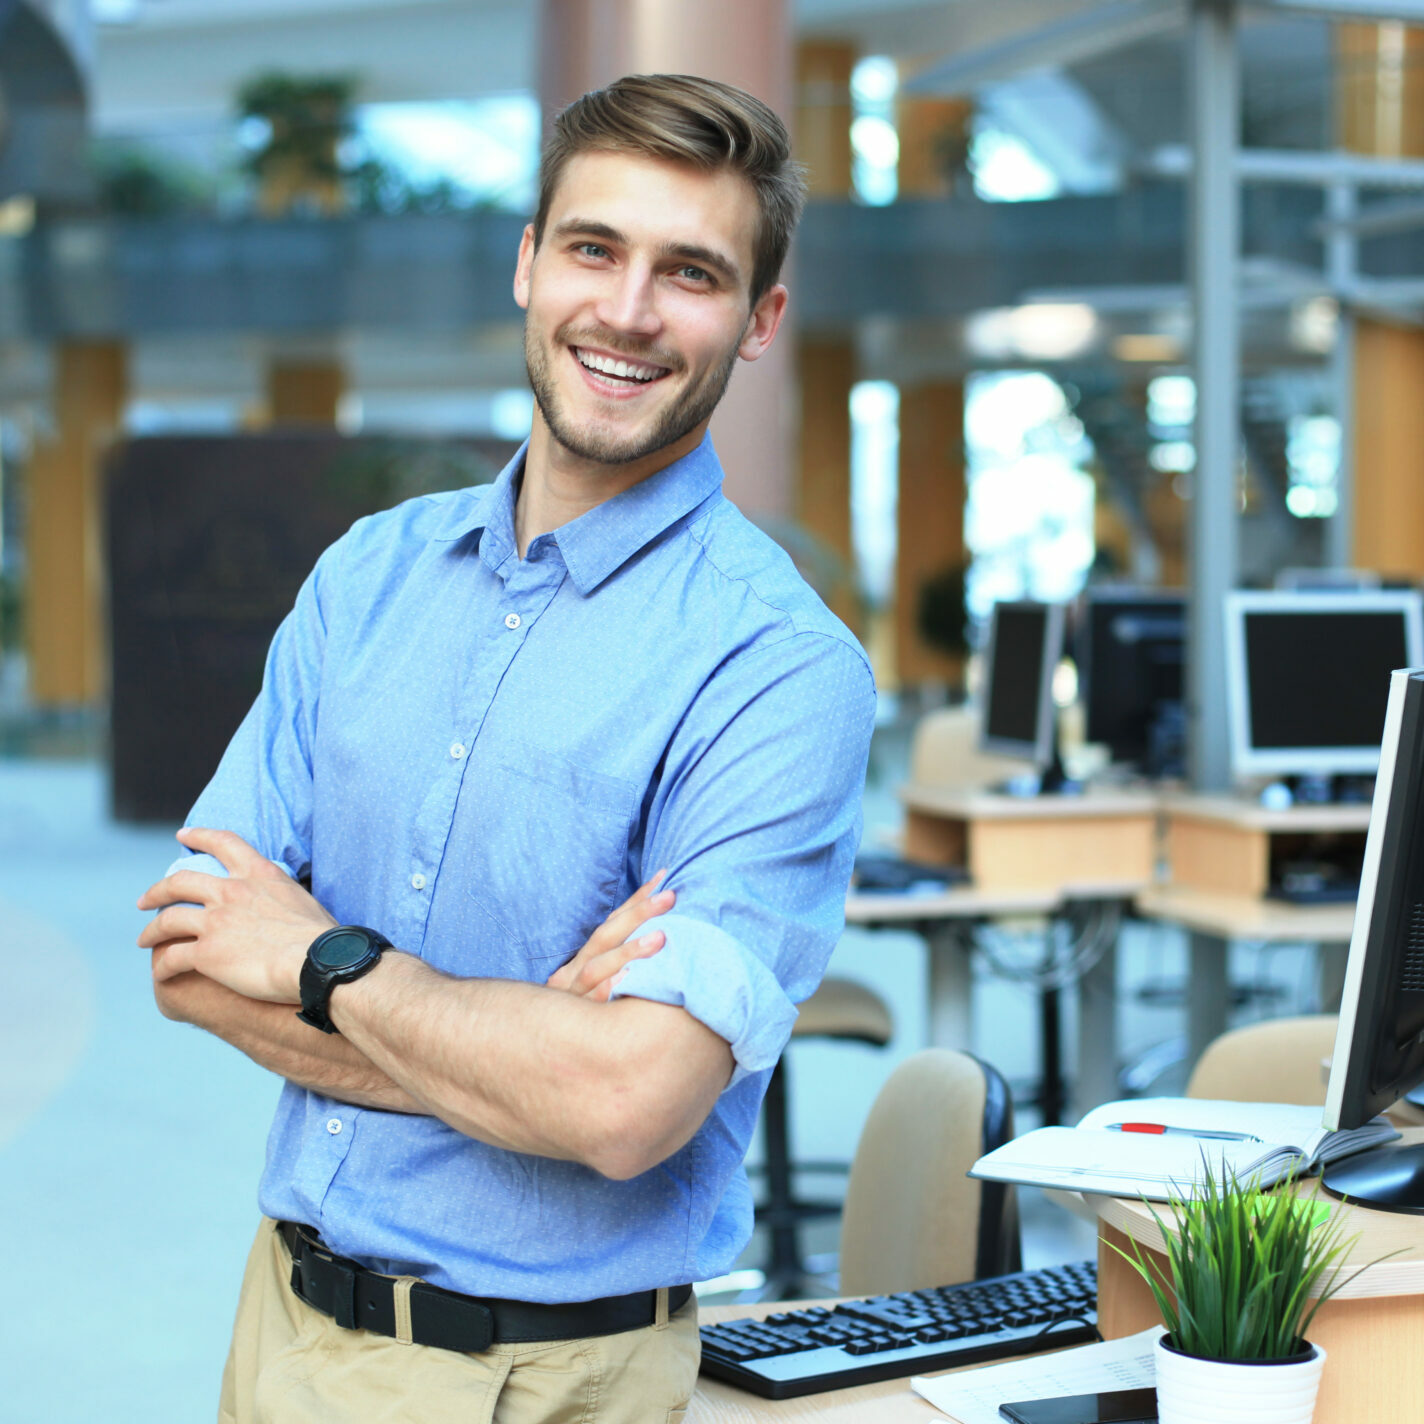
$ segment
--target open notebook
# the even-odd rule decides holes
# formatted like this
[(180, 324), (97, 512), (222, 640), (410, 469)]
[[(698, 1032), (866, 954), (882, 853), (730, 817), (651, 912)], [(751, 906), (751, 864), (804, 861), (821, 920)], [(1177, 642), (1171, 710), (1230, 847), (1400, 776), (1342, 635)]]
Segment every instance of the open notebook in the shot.
[[(1084, 1192), (1167, 1200), (1174, 1186), (1186, 1189), (1200, 1180), (1207, 1164), (1217, 1176), (1225, 1170), (1243, 1181), (1257, 1176), (1261, 1186), (1269, 1186), (1294, 1172), (1308, 1174), (1333, 1161), (1400, 1136), (1382, 1117), (1350, 1131), (1331, 1131), (1322, 1127), (1320, 1107), (1178, 1098), (1143, 1098), (1105, 1104), (1090, 1111), (1075, 1128), (1043, 1128), (1024, 1134), (978, 1160), (969, 1174), (974, 1177)], [(1142, 1130), (1114, 1130), (1123, 1123)]]

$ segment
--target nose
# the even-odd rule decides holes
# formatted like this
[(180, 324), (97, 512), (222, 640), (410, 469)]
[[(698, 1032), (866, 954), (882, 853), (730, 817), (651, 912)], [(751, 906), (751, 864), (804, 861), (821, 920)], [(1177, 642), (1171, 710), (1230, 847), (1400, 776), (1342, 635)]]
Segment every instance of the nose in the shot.
[(598, 321), (613, 330), (646, 339), (657, 335), (661, 328), (661, 319), (657, 311), (655, 275), (649, 267), (629, 262), (612, 275), (612, 279), (602, 291), (596, 312)]

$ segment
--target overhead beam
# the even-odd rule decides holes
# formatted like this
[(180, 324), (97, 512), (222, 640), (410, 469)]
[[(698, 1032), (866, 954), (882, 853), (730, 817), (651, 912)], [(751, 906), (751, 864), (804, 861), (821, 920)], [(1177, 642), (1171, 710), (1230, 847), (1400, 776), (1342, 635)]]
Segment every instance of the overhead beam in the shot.
[(1413, 3), (1409, 0), (1251, 0), (1252, 8), (1290, 15), (1294, 14), (1316, 18), (1362, 21), (1400, 21), (1411, 24), (1424, 24), (1424, 3)]
[[(1252, 148), (1238, 151), (1234, 159), (1236, 177), (1242, 181), (1312, 187), (1351, 183), (1364, 187), (1424, 188), (1424, 159), (1382, 158), (1342, 151), (1319, 152)], [(1139, 167), (1140, 173), (1163, 178), (1186, 178), (1192, 172), (1193, 160), (1190, 148), (1176, 145), (1157, 149)]]
[(1186, 13), (1178, 0), (1112, 0), (1106, 3), (933, 63), (905, 84), (907, 93), (957, 95), (1043, 67), (1063, 68), (1182, 25)]
[(1396, 203), (1380, 204), (1363, 213), (1352, 210), (1348, 216), (1339, 217), (1331, 216), (1320, 220), (1312, 227), (1315, 234), (1323, 238), (1349, 236), (1359, 239), (1413, 230), (1424, 226), (1424, 202), (1417, 200), (1407, 200)]

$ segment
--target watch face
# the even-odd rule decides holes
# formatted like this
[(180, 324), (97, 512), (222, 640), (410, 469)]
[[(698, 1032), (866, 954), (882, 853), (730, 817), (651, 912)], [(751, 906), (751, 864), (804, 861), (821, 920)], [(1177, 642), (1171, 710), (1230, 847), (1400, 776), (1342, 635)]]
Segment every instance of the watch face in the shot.
[(370, 951), (370, 941), (366, 935), (356, 930), (344, 929), (331, 933), (314, 951), (312, 957), (319, 967), (325, 970), (337, 970), (353, 966), (366, 957)]

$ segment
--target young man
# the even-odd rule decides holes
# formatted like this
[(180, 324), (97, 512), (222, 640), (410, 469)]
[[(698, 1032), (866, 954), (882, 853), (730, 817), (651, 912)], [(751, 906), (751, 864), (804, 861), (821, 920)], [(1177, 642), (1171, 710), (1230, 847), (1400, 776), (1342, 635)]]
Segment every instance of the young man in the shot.
[(359, 523), (322, 557), (274, 641), (262, 692), (180, 837), (194, 857), (144, 893), (156, 994), (164, 1014), (208, 1028), (286, 1078), (259, 1196), (266, 1220), (250, 1258), (220, 1407), (222, 1420), (643, 1420), (677, 1417), (696, 1380), (696, 1318), (688, 1283), (726, 1271), (751, 1232), (750, 1194), (740, 1166), (767, 1078), (840, 933), (874, 706), (865, 656), (774, 547), (727, 503), (706, 426), (737, 360), (755, 361), (774, 340), (788, 298), (776, 280), (802, 200), (783, 125), (750, 95), (701, 79), (643, 75), (586, 96), (561, 114), (543, 160), (539, 212), (523, 237), (515, 276), (537, 409), (529, 443), (491, 487), (413, 501)]

